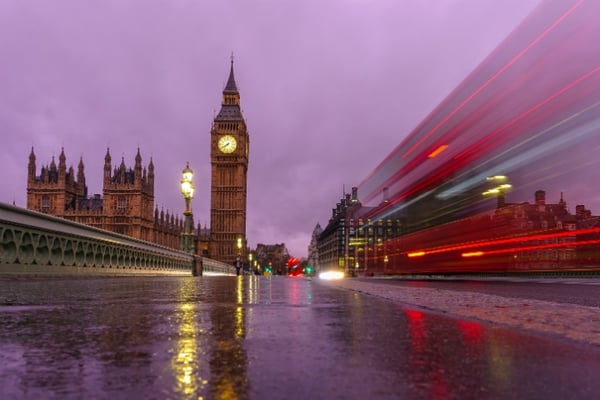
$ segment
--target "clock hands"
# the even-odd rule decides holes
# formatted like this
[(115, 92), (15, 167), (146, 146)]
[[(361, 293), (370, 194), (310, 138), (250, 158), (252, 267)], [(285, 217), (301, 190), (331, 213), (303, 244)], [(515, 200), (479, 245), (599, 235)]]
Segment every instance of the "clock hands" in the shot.
[(228, 135), (225, 135), (219, 139), (218, 146), (221, 151), (225, 153), (231, 153), (235, 151), (237, 147), (237, 145), (236, 140), (232, 137)]

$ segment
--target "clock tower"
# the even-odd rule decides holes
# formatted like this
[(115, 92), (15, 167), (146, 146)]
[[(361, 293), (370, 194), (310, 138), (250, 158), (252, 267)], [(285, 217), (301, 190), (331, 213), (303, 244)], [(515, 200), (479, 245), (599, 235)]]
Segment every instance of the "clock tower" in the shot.
[(245, 121), (240, 108), (240, 97), (234, 77), (233, 62), (232, 57), (229, 77), (223, 92), (221, 109), (214, 119), (211, 131), (211, 192), (209, 257), (226, 263), (235, 264), (238, 258), (242, 263), (245, 259), (246, 243), (247, 174), (249, 157), (249, 137)]

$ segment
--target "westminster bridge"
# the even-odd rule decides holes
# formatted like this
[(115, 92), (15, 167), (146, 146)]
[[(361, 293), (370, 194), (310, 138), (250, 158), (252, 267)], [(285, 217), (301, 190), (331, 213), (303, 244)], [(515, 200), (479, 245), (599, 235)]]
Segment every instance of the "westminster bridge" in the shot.
[(9, 275), (145, 275), (236, 275), (234, 266), (133, 238), (40, 213), (0, 203), (0, 274)]

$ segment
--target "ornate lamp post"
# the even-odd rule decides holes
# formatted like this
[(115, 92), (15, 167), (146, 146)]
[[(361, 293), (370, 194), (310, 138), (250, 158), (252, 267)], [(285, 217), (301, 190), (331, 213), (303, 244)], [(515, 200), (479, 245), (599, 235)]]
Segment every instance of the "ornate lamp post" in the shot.
[(193, 179), (193, 171), (189, 168), (189, 161), (182, 172), (182, 178), (180, 183), (181, 187), (181, 192), (185, 200), (184, 221), (184, 229), (182, 234), (181, 247), (182, 250), (189, 253), (194, 254), (195, 252), (193, 240), (193, 215), (190, 207), (192, 198), (193, 198), (195, 188), (192, 181)]

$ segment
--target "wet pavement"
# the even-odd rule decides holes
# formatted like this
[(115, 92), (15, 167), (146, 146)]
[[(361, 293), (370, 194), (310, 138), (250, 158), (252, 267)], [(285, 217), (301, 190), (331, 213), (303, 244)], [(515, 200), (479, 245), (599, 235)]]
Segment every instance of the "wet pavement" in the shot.
[(0, 398), (7, 399), (135, 399), (485, 399), (600, 399), (600, 346), (552, 335), (544, 335), (470, 318), (454, 317), (314, 280), (300, 278), (243, 276), (239, 277), (137, 277), (35, 280), (0, 280)]

